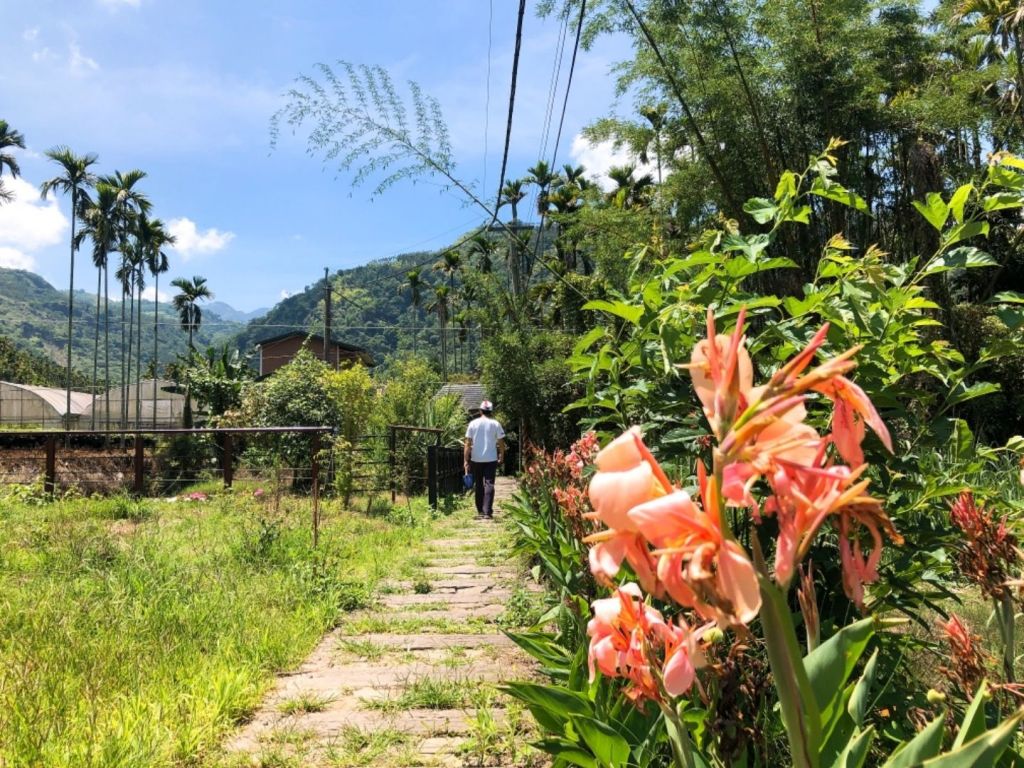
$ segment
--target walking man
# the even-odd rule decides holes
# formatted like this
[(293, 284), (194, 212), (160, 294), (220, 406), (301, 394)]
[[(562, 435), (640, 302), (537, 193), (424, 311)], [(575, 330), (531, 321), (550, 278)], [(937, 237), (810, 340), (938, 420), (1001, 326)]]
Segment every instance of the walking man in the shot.
[(495, 475), (498, 464), (504, 460), (505, 446), (505, 433), (500, 423), (492, 417), (493, 405), (489, 400), (483, 400), (480, 405), (480, 416), (470, 422), (467, 428), (464, 446), (464, 466), (466, 474), (471, 474), (473, 478), (477, 519), (493, 520), (493, 507)]

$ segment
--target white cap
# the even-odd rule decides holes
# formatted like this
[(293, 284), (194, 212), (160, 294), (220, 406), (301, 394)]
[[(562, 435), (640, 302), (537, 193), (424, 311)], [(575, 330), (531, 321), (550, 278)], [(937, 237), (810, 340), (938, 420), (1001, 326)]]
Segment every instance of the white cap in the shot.
[(487, 400), (483, 400), (480, 405), (480, 410), (486, 412), (493, 411), (493, 405), (491, 401)]

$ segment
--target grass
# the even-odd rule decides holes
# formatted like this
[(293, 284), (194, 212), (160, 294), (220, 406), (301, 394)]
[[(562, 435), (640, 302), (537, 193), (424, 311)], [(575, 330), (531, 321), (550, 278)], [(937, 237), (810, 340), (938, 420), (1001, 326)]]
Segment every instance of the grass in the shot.
[(367, 701), (363, 704), (368, 708), (392, 712), (413, 709), (462, 709), (468, 705), (472, 691), (479, 687), (478, 683), (452, 677), (422, 677), (411, 680), (395, 698)]
[(338, 744), (331, 747), (326, 753), (329, 764), (338, 768), (356, 768), (378, 762), (387, 755), (394, 757), (386, 764), (400, 764), (408, 761), (400, 759), (405, 755), (394, 756), (395, 752), (410, 747), (410, 736), (395, 729), (368, 730), (353, 726), (346, 726), (341, 732)]
[(435, 633), (442, 634), (483, 634), (494, 630), (494, 623), (485, 619), (474, 617), (461, 620), (427, 617), (421, 618), (417, 617), (395, 618), (373, 615), (362, 615), (345, 619), (342, 625), (346, 633), (352, 635), (385, 633), (400, 634)]
[[(254, 711), (277, 671), (294, 666), (347, 611), (371, 605), (375, 584), (404, 568), (417, 542), (434, 533), (427, 515), (410, 524), (343, 511), (335, 502), (324, 503), (320, 547), (311, 548), (308, 500), (290, 497), (278, 515), (246, 494), (218, 495), (203, 503), (125, 500), (63, 499), (45, 503), (0, 498), (0, 765), (155, 767), (210, 764), (224, 735)], [(291, 764), (290, 756), (270, 750), (262, 759), (265, 766)], [(119, 522), (132, 521), (129, 534)]]
[(376, 661), (382, 658), (389, 650), (385, 645), (378, 644), (366, 639), (350, 638), (342, 638), (338, 644), (338, 650), (343, 653), (361, 659), (369, 661)]
[(325, 711), (330, 704), (336, 699), (332, 696), (319, 695), (308, 692), (302, 692), (297, 696), (287, 699), (280, 704), (278, 708), (280, 712), (286, 715), (298, 715)]

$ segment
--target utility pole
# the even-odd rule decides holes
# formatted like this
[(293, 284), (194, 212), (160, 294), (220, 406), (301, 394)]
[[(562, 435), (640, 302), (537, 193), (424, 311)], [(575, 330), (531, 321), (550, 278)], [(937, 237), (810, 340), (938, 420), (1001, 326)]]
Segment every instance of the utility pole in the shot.
[(329, 268), (325, 267), (325, 303), (324, 326), (324, 349), (323, 356), (324, 362), (331, 366), (330, 358), (332, 313), (332, 308), (331, 304), (332, 300), (329, 273)]

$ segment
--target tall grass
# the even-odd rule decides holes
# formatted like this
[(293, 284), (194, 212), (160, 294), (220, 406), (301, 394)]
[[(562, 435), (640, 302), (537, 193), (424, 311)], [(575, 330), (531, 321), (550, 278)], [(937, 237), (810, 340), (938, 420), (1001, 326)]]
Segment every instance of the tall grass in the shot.
[(290, 499), (280, 513), (240, 494), (194, 503), (71, 500), (36, 506), (0, 499), (0, 766), (151, 766), (204, 764), (215, 752), (224, 733), (252, 712), (276, 671), (294, 665), (347, 609), (366, 604), (377, 580), (392, 570), (423, 532), (426, 516), (400, 523), (327, 509), (318, 550), (311, 549), (308, 502)]

